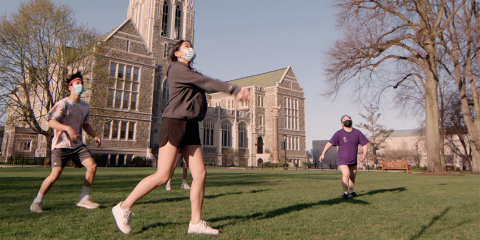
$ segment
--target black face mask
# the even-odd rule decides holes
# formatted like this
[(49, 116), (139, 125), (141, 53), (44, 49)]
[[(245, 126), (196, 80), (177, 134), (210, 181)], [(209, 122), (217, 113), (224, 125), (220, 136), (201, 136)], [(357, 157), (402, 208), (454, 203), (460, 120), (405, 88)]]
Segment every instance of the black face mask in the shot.
[(345, 120), (343, 123), (345, 127), (352, 127), (352, 120)]

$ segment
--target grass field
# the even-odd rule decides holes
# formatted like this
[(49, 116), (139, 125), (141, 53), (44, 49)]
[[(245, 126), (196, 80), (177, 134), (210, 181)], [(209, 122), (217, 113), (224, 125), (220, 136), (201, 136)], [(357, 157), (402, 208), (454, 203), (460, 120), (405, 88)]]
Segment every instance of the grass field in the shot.
[(448, 176), (428, 176), (416, 174), (369, 172), (358, 172), (356, 189), (359, 196), (346, 202), (341, 200), (341, 173), (333, 171), (305, 171), (208, 169), (203, 217), (213, 227), (220, 229), (219, 236), (188, 235), (187, 231), (190, 214), (189, 190), (180, 190), (181, 170), (177, 170), (172, 181), (172, 191), (166, 192), (163, 186), (156, 189), (138, 202), (132, 209), (135, 214), (132, 218), (133, 233), (125, 235), (118, 230), (111, 214), (111, 208), (128, 195), (142, 178), (154, 172), (152, 168), (99, 168), (91, 193), (92, 200), (103, 205), (100, 209), (90, 210), (77, 208), (75, 204), (83, 183), (84, 169), (67, 168), (60, 179), (44, 199), (44, 213), (38, 214), (29, 211), (29, 207), (43, 180), (50, 172), (49, 168), (0, 169), (0, 239), (221, 239), (480, 239), (480, 192), (479, 187), (480, 175)]

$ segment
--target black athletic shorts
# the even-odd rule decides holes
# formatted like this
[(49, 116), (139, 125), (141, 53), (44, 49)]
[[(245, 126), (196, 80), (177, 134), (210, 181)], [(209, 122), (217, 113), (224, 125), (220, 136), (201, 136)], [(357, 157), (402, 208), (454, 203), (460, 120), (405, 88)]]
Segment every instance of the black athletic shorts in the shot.
[(182, 150), (185, 146), (192, 145), (201, 145), (199, 133), (199, 125), (198, 121), (194, 120), (185, 120), (170, 118), (163, 118), (162, 124), (160, 128), (160, 135), (159, 146), (162, 147), (166, 145), (168, 141), (174, 146)]
[(64, 168), (66, 166), (70, 159), (72, 159), (73, 163), (79, 168), (84, 167), (82, 163), (85, 159), (90, 158), (92, 157), (90, 152), (87, 148), (86, 145), (81, 145), (80, 147), (71, 149), (69, 148), (57, 148), (52, 150), (51, 155), (51, 167), (60, 167)]

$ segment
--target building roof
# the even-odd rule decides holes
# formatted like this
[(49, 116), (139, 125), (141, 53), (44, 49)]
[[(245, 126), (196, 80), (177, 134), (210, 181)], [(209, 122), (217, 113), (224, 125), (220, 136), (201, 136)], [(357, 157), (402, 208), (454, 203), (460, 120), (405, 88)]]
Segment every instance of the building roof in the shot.
[(282, 69), (276, 70), (256, 75), (246, 77), (229, 81), (227, 83), (242, 87), (254, 86), (265, 87), (269, 87), (276, 86), (276, 83), (280, 82), (288, 68), (284, 68)]
[(128, 18), (125, 21), (116, 28), (114, 29), (102, 36), (100, 38), (101, 41), (105, 42), (114, 36), (115, 33), (117, 32), (124, 26), (128, 23), (132, 24), (132, 25), (135, 29), (138, 37), (142, 40), (144, 46), (147, 50), (148, 53), (152, 53), (148, 47), (145, 41), (145, 39), (143, 39), (143, 37), (140, 33), (136, 25), (137, 24), (134, 24), (132, 19)]
[(393, 131), (391, 135), (388, 137), (406, 137), (419, 136), (423, 136), (424, 134), (424, 132), (420, 129), (411, 129), (409, 130), (397, 130)]

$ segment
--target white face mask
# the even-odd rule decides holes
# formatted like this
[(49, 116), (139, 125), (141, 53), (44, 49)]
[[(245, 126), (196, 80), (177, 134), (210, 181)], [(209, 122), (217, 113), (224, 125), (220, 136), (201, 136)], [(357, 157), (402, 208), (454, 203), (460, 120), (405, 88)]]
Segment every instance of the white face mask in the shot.
[(74, 86), (74, 92), (79, 95), (80, 95), (85, 92), (85, 87), (82, 85), (78, 85)]
[(193, 48), (186, 48), (188, 49), (184, 49), (185, 54), (184, 59), (190, 62), (193, 62), (194, 58), (195, 60), (196, 54)]

